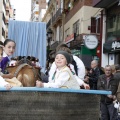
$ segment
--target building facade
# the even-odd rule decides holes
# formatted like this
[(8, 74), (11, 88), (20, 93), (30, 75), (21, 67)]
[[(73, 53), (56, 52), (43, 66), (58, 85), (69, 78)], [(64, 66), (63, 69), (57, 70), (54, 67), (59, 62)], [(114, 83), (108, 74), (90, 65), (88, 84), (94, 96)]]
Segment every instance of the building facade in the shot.
[(10, 0), (0, 0), (0, 41), (4, 42), (4, 41), (8, 36), (8, 28), (9, 20), (10, 18), (14, 18), (14, 14), (15, 16), (14, 11), (10, 3)]
[(31, 0), (31, 21), (36, 22), (40, 21), (39, 20), (39, 0)]
[(94, 59), (101, 60), (101, 38), (100, 34), (101, 30), (102, 29), (100, 25), (102, 18), (100, 17), (102, 8), (96, 8), (92, 6), (93, 1), (91, 0), (49, 0), (48, 3), (48, 7), (42, 21), (47, 23), (47, 28), (46, 26), (47, 32), (48, 51), (51, 52), (50, 55), (51, 58), (54, 58), (55, 50), (55, 49), (58, 45), (58, 44), (62, 43), (62, 42), (67, 44), (71, 50), (72, 52), (72, 54), (76, 55), (82, 59), (85, 65), (86, 66), (90, 67), (90, 62)]
[[(64, 21), (64, 40), (66, 44), (68, 44), (74, 55), (76, 55), (82, 59), (85, 65), (86, 66), (90, 67), (90, 64), (93, 59), (99, 59), (100, 61), (101, 57), (100, 52), (101, 52), (100, 43), (101, 45), (100, 36), (100, 22), (101, 18), (99, 17), (101, 8), (93, 8), (92, 5), (92, 0), (65, 0), (64, 3), (64, 16), (65, 14)], [(88, 42), (89, 40), (89, 44)]]
[(63, 30), (63, 13), (62, 15), (63, 7), (63, 0), (49, 0), (48, 3), (48, 7), (42, 21), (47, 23), (46, 30), (47, 28), (47, 41), (48, 55), (50, 52), (50, 59), (54, 59), (55, 51), (55, 49), (58, 45), (59, 44), (63, 41), (64, 38), (63, 33), (64, 33)]
[(47, 6), (46, 1), (47, 0), (31, 0), (31, 4), (32, 2), (31, 7), (31, 21), (36, 22), (41, 22), (44, 15), (46, 11)]
[(107, 1), (101, 0), (93, 0), (93, 6), (96, 7), (100, 7), (104, 9), (101, 12), (101, 17), (103, 17), (103, 27), (101, 35), (102, 37), (101, 36), (102, 44), (102, 65), (103, 67), (108, 64), (112, 65), (115, 64), (120, 64), (120, 1), (116, 0), (105, 0)]

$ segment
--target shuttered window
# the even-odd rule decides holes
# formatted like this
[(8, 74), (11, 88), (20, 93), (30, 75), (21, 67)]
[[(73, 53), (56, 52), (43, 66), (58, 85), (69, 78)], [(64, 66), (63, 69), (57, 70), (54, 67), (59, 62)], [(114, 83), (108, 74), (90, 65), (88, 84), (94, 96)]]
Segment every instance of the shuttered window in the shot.
[(96, 19), (96, 17), (92, 17), (91, 20), (91, 33), (100, 33), (100, 18)]

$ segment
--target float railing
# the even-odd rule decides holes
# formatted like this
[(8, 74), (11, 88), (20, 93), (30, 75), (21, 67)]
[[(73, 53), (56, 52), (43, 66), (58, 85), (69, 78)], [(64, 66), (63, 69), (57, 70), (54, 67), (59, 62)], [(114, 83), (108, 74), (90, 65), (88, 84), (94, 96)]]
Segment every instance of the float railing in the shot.
[(12, 89), (8, 90), (4, 88), (0, 88), (0, 119), (3, 120), (52, 120), (99, 120), (100, 114), (100, 109), (99, 105), (100, 101), (100, 95), (106, 95), (111, 94), (111, 91), (95, 90), (88, 90), (82, 89), (78, 90), (72, 89), (52, 88), (46, 88), (28, 87), (13, 87)]

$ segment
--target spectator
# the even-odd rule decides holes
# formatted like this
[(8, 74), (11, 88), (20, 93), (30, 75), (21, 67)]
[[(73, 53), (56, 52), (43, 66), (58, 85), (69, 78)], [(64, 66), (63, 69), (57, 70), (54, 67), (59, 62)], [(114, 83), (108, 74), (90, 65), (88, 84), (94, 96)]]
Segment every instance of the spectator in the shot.
[(115, 65), (115, 69), (114, 78), (116, 79), (118, 83), (118, 87), (116, 95), (117, 97), (117, 99), (120, 103), (120, 65), (116, 64), (118, 65)]
[(97, 86), (98, 90), (108, 90), (112, 92), (112, 95), (101, 95), (100, 105), (101, 111), (101, 120), (116, 120), (117, 118), (117, 109), (115, 108), (114, 107), (113, 101), (116, 99), (115, 93), (116, 94), (118, 86), (117, 81), (114, 77), (112, 73), (112, 69), (110, 65), (106, 65), (108, 66), (105, 66), (105, 74), (104, 74), (100, 76), (99, 75)]
[(85, 73), (84, 82), (88, 84), (89, 84), (89, 74), (90, 68), (86, 67), (85, 68)]
[[(0, 87), (6, 87), (7, 91), (8, 90), (12, 88), (12, 84), (11, 86), (8, 82), (6, 82), (4, 78), (3, 80), (3, 77), (1, 75), (3, 75), (3, 73), (1, 71), (1, 66), (0, 69)], [(2, 61), (3, 51), (3, 47), (1, 45), (0, 47), (0, 63)]]
[(90, 89), (95, 90), (97, 90), (97, 83), (99, 75), (103, 74), (102, 73), (102, 71), (98, 66), (98, 61), (97, 60), (93, 60), (91, 63), (91, 69), (90, 69), (88, 77), (89, 81)]

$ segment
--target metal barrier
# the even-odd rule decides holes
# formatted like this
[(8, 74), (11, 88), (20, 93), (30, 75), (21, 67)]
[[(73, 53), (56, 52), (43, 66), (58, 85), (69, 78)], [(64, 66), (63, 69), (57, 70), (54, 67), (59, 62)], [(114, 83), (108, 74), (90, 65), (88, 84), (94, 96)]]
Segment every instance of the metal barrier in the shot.
[(100, 96), (101, 94), (108, 95), (106, 94), (111, 94), (111, 91), (93, 90), (82, 90), (84, 89), (79, 90), (67, 89), (44, 88), (28, 87), (13, 87), (12, 89), (8, 91), (4, 88), (0, 88), (0, 119), (3, 120), (98, 120), (99, 118), (99, 104)]

